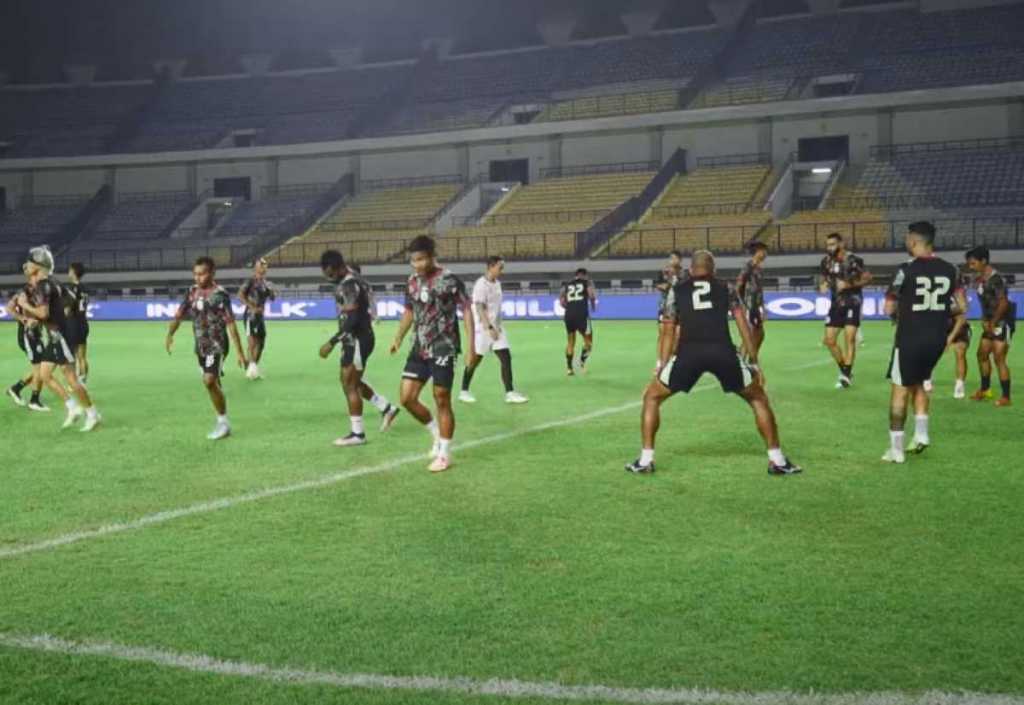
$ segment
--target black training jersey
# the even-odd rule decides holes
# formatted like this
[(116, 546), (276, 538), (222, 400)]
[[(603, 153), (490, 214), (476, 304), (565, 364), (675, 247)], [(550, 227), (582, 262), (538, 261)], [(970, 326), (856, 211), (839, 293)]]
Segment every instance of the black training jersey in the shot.
[(976, 289), (982, 309), (982, 320), (991, 321), (996, 325), (1012, 318), (1011, 313), (1013, 308), (1012, 303), (1007, 308), (1001, 320), (992, 320), (1001, 298), (1008, 298), (1008, 288), (1005, 280), (999, 272), (993, 270), (990, 274), (978, 278), (976, 282)]
[[(276, 290), (273, 285), (264, 278), (252, 277), (243, 284), (239, 291), (239, 298), (243, 300), (248, 299), (255, 303), (258, 308), (262, 309), (268, 300), (274, 300), (276, 297)], [(246, 317), (250, 314), (248, 307), (245, 313)]]
[(940, 258), (934, 257), (916, 258), (901, 265), (887, 293), (887, 298), (898, 301), (896, 341), (898, 345), (915, 342), (940, 344), (948, 334), (950, 318), (956, 314), (955, 293), (960, 290), (960, 276), (955, 266)]
[(367, 282), (354, 274), (349, 273), (337, 284), (334, 295), (336, 303), (339, 326), (339, 336), (343, 343), (353, 345), (356, 339), (372, 331), (371, 302), (370, 287)]
[(734, 289), (728, 284), (712, 277), (695, 277), (676, 285), (675, 290), (676, 319), (681, 327), (679, 345), (693, 343), (733, 345), (729, 328), (729, 313), (742, 305)]
[(827, 283), (833, 301), (841, 305), (860, 305), (862, 298), (862, 287), (850, 287), (841, 292), (837, 291), (837, 285), (839, 281), (851, 282), (859, 278), (866, 271), (863, 259), (849, 252), (844, 252), (841, 257), (826, 255), (822, 260), (820, 266), (820, 274)]
[(753, 260), (749, 260), (744, 267), (740, 274), (737, 285), (737, 293), (748, 310), (757, 311), (763, 307), (764, 300), (763, 295), (763, 271), (760, 265), (755, 264)]
[(89, 295), (80, 284), (69, 283), (63, 285), (65, 296), (65, 304), (68, 317), (74, 319), (79, 323), (87, 321), (88, 306), (89, 304)]
[(589, 279), (583, 278), (577, 278), (563, 284), (560, 297), (565, 310), (565, 318), (572, 319), (588, 318), (590, 301), (593, 294), (593, 287)]
[(34, 305), (48, 305), (49, 312), (47, 320), (41, 321), (49, 331), (65, 334), (67, 323), (64, 308), (63, 290), (61, 285), (53, 279), (48, 278), (38, 281), (33, 288)]

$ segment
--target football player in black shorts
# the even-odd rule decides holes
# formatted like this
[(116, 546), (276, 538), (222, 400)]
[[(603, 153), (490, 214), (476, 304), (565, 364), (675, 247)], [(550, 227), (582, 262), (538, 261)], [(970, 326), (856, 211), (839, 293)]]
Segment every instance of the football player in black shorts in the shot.
[[(397, 354), (410, 327), (414, 332), (414, 341), (402, 375), (401, 404), (415, 418), (426, 427), (433, 437), (432, 461), (428, 468), (432, 472), (441, 472), (451, 467), (450, 446), (456, 426), (451, 398), (457, 356), (462, 352), (457, 311), (462, 308), (469, 352), (473, 352), (475, 327), (472, 303), (461, 280), (452, 272), (439, 266), (436, 260), (436, 245), (432, 238), (424, 235), (414, 238), (408, 247), (413, 274), (408, 278), (404, 311), (395, 338), (390, 347), (390, 354)], [(436, 421), (427, 407), (419, 401), (420, 394), (427, 381), (432, 379), (437, 415)]]
[(382, 414), (381, 433), (391, 428), (400, 410), (377, 392), (364, 380), (366, 366), (375, 346), (375, 337), (372, 325), (370, 285), (347, 266), (342, 254), (334, 249), (323, 252), (320, 262), (323, 275), (335, 285), (335, 297), (338, 320), (338, 333), (320, 347), (320, 357), (326, 359), (338, 343), (342, 343), (340, 381), (347, 399), (350, 418), (350, 433), (333, 441), (335, 446), (342, 447), (366, 444), (365, 428), (363, 421), (363, 399), (369, 401)]
[(238, 297), (246, 307), (243, 322), (247, 333), (249, 365), (246, 371), (247, 378), (253, 380), (262, 379), (262, 373), (259, 366), (266, 343), (265, 307), (268, 300), (276, 300), (277, 291), (265, 277), (270, 263), (262, 257), (256, 261), (252, 277), (245, 282), (239, 290)]
[(683, 271), (683, 256), (680, 250), (672, 250), (669, 255), (668, 263), (662, 270), (654, 287), (661, 294), (658, 309), (658, 331), (657, 354), (655, 369), (655, 375), (659, 372), (671, 355), (676, 343), (673, 336), (675, 332), (673, 290)]
[(729, 285), (715, 278), (715, 263), (713, 255), (707, 251), (694, 252), (691, 262), (690, 278), (675, 287), (676, 324), (680, 329), (676, 354), (648, 386), (644, 394), (642, 420), (642, 447), (640, 457), (624, 468), (631, 473), (650, 473), (655, 471), (654, 456), (656, 435), (660, 425), (660, 408), (662, 403), (677, 392), (688, 393), (704, 373), (710, 373), (718, 379), (724, 392), (738, 394), (752, 407), (758, 430), (765, 442), (769, 458), (768, 473), (774, 475), (788, 475), (801, 472), (801, 468), (790, 462), (781, 450), (776, 420), (763, 386), (764, 378), (757, 366), (757, 357), (742, 360), (733, 344), (729, 330), (729, 313), (733, 314), (746, 350), (753, 350), (747, 313), (735, 292)]
[[(826, 238), (827, 254), (820, 263), (820, 293), (831, 292), (831, 304), (823, 342), (830, 351), (840, 370), (836, 388), (850, 387), (857, 344), (857, 335), (861, 320), (862, 288), (871, 282), (873, 276), (866, 270), (862, 259), (845, 249), (842, 234), (832, 233)], [(838, 341), (839, 331), (844, 331), (845, 351)]]
[[(64, 400), (67, 412), (63, 428), (68, 428), (84, 415), (85, 421), (81, 430), (88, 433), (99, 425), (101, 418), (88, 392), (78, 378), (75, 366), (75, 358), (67, 343), (68, 331), (63, 290), (60, 284), (50, 278), (54, 265), (52, 253), (46, 246), (31, 248), (29, 256), (32, 290), (31, 297), (24, 293), (20, 294), (17, 302), (24, 316), (35, 321), (35, 325), (26, 326), (26, 343), (32, 363), (39, 363), (39, 372), (43, 383)], [(54, 370), (59, 368), (70, 391), (65, 390), (53, 377)]]
[(229, 342), (235, 346), (238, 363), (241, 369), (245, 370), (249, 364), (238, 333), (228, 292), (214, 281), (216, 266), (212, 258), (203, 256), (196, 259), (193, 268), (194, 285), (188, 290), (169, 326), (165, 342), (166, 352), (171, 355), (175, 335), (183, 320), (192, 318), (195, 343), (194, 349), (203, 377), (203, 382), (216, 413), (216, 423), (214, 429), (206, 436), (210, 440), (217, 441), (229, 436), (232, 430), (227, 414), (226, 400), (221, 383), (222, 364), (230, 348)]
[(62, 286), (66, 296), (66, 312), (68, 327), (68, 344), (74, 354), (77, 374), (82, 383), (86, 385), (89, 372), (88, 351), (89, 326), (88, 317), (89, 296), (82, 286), (82, 280), (86, 272), (84, 265), (80, 262), (74, 262), (69, 265), (68, 275), (70, 283)]
[(975, 247), (965, 254), (967, 265), (976, 275), (975, 285), (982, 311), (982, 333), (977, 352), (981, 386), (971, 398), (978, 401), (992, 399), (991, 382), (991, 369), (993, 359), (996, 365), (1002, 390), (1002, 396), (994, 402), (997, 407), (1011, 406), (1011, 378), (1007, 358), (1012, 338), (1015, 332), (1016, 305), (1009, 299), (1006, 280), (990, 263), (990, 254), (987, 247)]
[(738, 277), (736, 284), (736, 292), (746, 308), (751, 335), (751, 340), (755, 348), (751, 351), (742, 350), (757, 359), (765, 337), (764, 322), (763, 265), (768, 253), (767, 245), (759, 241), (752, 241), (747, 244), (747, 249), (751, 256)]
[(578, 268), (575, 273), (574, 279), (563, 284), (560, 294), (560, 303), (564, 310), (564, 321), (567, 334), (566, 360), (568, 376), (574, 376), (574, 359), (576, 336), (577, 332), (582, 335), (584, 343), (580, 358), (580, 371), (585, 374), (587, 362), (593, 348), (593, 333), (590, 312), (596, 310), (596, 293), (585, 268)]
[[(967, 359), (967, 353), (972, 337), (972, 330), (970, 324), (966, 320), (959, 330), (951, 344), (955, 359), (955, 370), (956, 376), (953, 395), (955, 399), (962, 399), (966, 398), (965, 387), (968, 364)], [(960, 269), (958, 285), (966, 294), (971, 288), (972, 284), (969, 270)], [(950, 333), (952, 333), (956, 322), (954, 317), (949, 323)]]
[[(905, 463), (904, 432), (908, 404), (912, 399), (915, 412), (915, 436), (910, 452), (916, 454), (924, 451), (930, 443), (928, 424), (929, 397), (924, 386), (947, 346), (957, 337), (965, 321), (966, 304), (956, 268), (951, 264), (935, 256), (933, 249), (935, 229), (931, 223), (923, 221), (910, 224), (905, 244), (913, 259), (900, 267), (886, 295), (885, 314), (896, 317), (897, 328), (888, 374), (891, 381), (890, 420), (890, 446), (881, 459), (886, 462)], [(952, 330), (948, 327), (951, 317), (956, 321)]]
[[(36, 412), (50, 412), (49, 408), (41, 401), (40, 396), (43, 385), (38, 362), (33, 362), (33, 356), (26, 341), (26, 327), (34, 325), (34, 321), (25, 315), (18, 304), (18, 298), (22, 294), (31, 299), (32, 293), (31, 282), (31, 267), (26, 263), (22, 268), (26, 278), (26, 284), (7, 302), (5, 309), (9, 316), (17, 322), (17, 343), (20, 350), (29, 358), (30, 366), (28, 373), (7, 389), (6, 393), (17, 406), (24, 407)], [(31, 389), (30, 401), (26, 403), (21, 397), (21, 391), (27, 387)]]

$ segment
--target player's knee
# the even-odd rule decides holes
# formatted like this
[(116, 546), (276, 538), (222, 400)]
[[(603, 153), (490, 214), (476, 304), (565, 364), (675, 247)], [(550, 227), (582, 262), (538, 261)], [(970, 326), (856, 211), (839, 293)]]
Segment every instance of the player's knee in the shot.
[(219, 381), (217, 376), (212, 374), (203, 374), (203, 382), (204, 386), (208, 389), (213, 389), (217, 387)]

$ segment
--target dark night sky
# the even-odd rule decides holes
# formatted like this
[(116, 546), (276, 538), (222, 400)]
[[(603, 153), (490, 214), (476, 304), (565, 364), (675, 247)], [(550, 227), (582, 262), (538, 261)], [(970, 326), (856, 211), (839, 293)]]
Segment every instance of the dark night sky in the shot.
[(580, 19), (581, 31), (597, 36), (623, 32), (618, 13), (632, 9), (653, 9), (668, 16), (677, 16), (682, 5), (704, 8), (703, 0), (0, 0), (0, 67), (16, 82), (60, 81), (62, 64), (75, 61), (98, 64), (100, 80), (149, 77), (152, 59), (164, 57), (187, 57), (210, 73), (224, 72), (242, 52), (266, 50), (283, 53), (282, 60), (306, 66), (328, 61), (324, 49), (362, 43), (376, 59), (413, 55), (419, 38), (447, 35), (475, 48), (511, 46), (540, 42), (534, 24), (545, 16), (572, 15)]

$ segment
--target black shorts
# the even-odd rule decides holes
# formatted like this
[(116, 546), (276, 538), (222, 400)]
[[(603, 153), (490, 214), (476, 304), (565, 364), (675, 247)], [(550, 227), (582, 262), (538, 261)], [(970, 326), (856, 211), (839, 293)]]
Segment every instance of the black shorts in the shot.
[(764, 324), (762, 309), (758, 307), (747, 309), (747, 317), (749, 325), (754, 328), (762, 328)]
[(422, 358), (415, 354), (408, 357), (402, 378), (414, 379), (424, 382), (432, 379), (434, 385), (444, 389), (452, 389), (454, 381), (456, 360), (455, 356), (436, 358)]
[(253, 314), (245, 318), (245, 326), (247, 334), (250, 337), (265, 340), (267, 334), (265, 320), (264, 316), (259, 314)]
[(675, 356), (663, 367), (658, 380), (674, 393), (681, 392), (688, 393), (704, 373), (710, 373), (718, 379), (724, 392), (739, 393), (751, 384), (755, 378), (754, 372), (739, 356), (735, 348), (730, 345), (708, 344), (686, 344), (680, 345)]
[(28, 351), (26, 347), (25, 338), (25, 329), (23, 325), (19, 322), (17, 326), (17, 343), (19, 348), (23, 352), (27, 354)]
[(69, 320), (66, 327), (65, 338), (69, 347), (73, 352), (81, 345), (87, 342), (89, 330), (88, 323), (73, 320)]
[(375, 346), (375, 335), (372, 331), (357, 336), (352, 344), (342, 344), (341, 361), (341, 367), (355, 366), (358, 371), (365, 370), (369, 358), (372, 354)]
[(582, 335), (592, 335), (592, 329), (591, 320), (589, 316), (586, 317), (566, 317), (564, 320), (566, 331), (568, 333), (578, 333)]
[(994, 341), (1011, 343), (1012, 339), (1015, 334), (1015, 321), (1004, 321), (992, 327), (994, 332), (990, 335), (983, 332), (983, 338)]
[(945, 349), (945, 341), (897, 342), (892, 351), (887, 376), (895, 385), (909, 387), (921, 385), (927, 380), (931, 379), (933, 372)]
[(837, 302), (833, 302), (829, 311), (828, 319), (825, 323), (826, 327), (835, 328), (842, 328), (848, 326), (859, 327), (861, 322), (861, 303), (851, 304), (845, 304)]
[(46, 355), (47, 345), (44, 339), (35, 331), (26, 330), (22, 335), (21, 347), (26, 354), (31, 365), (36, 365), (45, 361)]
[(969, 346), (972, 338), (972, 330), (970, 324), (965, 324), (953, 341), (954, 344), (964, 344)]
[(204, 374), (209, 374), (219, 378), (222, 374), (223, 364), (223, 356), (219, 354), (201, 355), (197, 354), (197, 358), (199, 366)]

